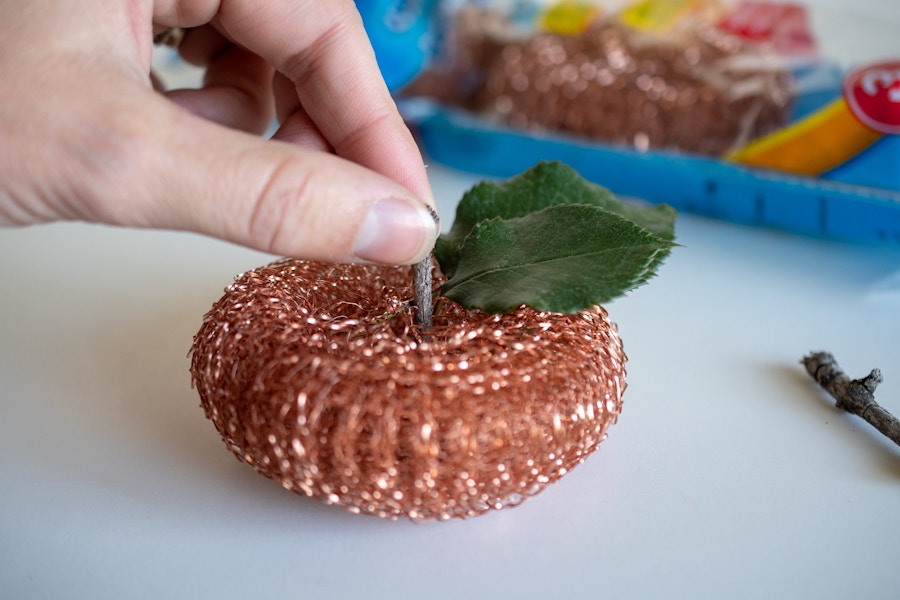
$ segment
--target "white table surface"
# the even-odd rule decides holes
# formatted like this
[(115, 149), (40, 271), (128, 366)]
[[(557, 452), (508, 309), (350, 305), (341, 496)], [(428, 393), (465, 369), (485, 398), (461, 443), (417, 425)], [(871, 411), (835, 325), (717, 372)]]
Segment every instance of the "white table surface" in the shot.
[[(81, 224), (56, 224), (0, 233), (0, 598), (630, 598), (900, 598), (900, 450), (857, 418), (841, 412), (816, 388), (797, 361), (809, 350), (830, 349), (852, 377), (879, 365), (886, 376), (876, 398), (900, 415), (900, 248), (864, 247), (813, 239), (682, 215), (678, 223), (679, 248), (652, 284), (608, 305), (630, 356), (624, 413), (598, 452), (558, 483), (521, 506), (465, 521), (417, 524), (358, 516), (294, 495), (235, 460), (203, 414), (188, 374), (187, 350), (204, 314), (235, 274), (267, 262), (271, 257), (191, 234), (124, 230)], [(821, 2), (826, 30), (847, 13), (874, 27), (837, 50), (846, 60), (873, 54), (871, 31), (880, 32), (900, 56), (900, 43), (883, 20), (900, 10), (888, 0), (856, 11), (851, 3)], [(453, 203), (477, 178), (432, 165), (430, 174), (446, 222), (452, 221)]]

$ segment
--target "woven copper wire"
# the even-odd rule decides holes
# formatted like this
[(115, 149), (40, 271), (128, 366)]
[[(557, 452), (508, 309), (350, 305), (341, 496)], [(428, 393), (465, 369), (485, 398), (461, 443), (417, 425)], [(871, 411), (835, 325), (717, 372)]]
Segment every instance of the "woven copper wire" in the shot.
[(432, 96), (451, 104), (459, 104), (486, 119), (519, 129), (559, 132), (643, 150), (665, 148), (718, 156), (782, 126), (789, 117), (794, 85), (788, 67), (770, 48), (746, 41), (715, 26), (714, 21), (702, 16), (691, 19), (666, 35), (638, 31), (623, 24), (616, 15), (597, 20), (582, 33), (567, 35), (538, 30), (524, 35), (492, 10), (468, 5), (458, 12), (451, 31), (452, 47), (446, 60), (424, 74), (404, 92), (408, 95)]
[(503, 316), (466, 310), (445, 298), (438, 301), (432, 328), (420, 332), (408, 307), (412, 288), (408, 268), (283, 260), (240, 275), (208, 313), (193, 343), (191, 372), (204, 409), (235, 456), (288, 489), (357, 512), (393, 518), (404, 516), (415, 519), (466, 517), (517, 504), (554, 482), (593, 452), (619, 414), (625, 383), (625, 357), (618, 334), (601, 306), (570, 315), (541, 312), (524, 307)]

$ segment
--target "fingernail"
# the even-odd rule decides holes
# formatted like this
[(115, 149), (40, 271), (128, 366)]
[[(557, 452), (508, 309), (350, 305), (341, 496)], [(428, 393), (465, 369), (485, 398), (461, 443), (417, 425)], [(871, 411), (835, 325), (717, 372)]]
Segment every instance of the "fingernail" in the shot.
[(397, 198), (386, 198), (376, 202), (369, 211), (354, 247), (353, 254), (356, 258), (364, 261), (394, 264), (406, 264), (416, 262), (422, 258), (425, 252), (430, 251), (438, 234), (438, 217), (424, 202), (417, 204)]

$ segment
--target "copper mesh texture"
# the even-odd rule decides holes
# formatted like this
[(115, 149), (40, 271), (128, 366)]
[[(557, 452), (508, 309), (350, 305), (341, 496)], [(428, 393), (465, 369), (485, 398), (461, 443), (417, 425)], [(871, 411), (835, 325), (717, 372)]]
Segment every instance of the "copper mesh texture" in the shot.
[(331, 264), (285, 260), (240, 275), (205, 317), (193, 343), (191, 373), (205, 411), (234, 455), (290, 490), (359, 512), (385, 517), (418, 519), (466, 517), (517, 504), (561, 477), (595, 450), (620, 412), (625, 382), (625, 355), (615, 328), (601, 306), (570, 315), (541, 312), (524, 307), (506, 315), (487, 315), (442, 299), (437, 304), (433, 327), (422, 333), (412, 322), (412, 311), (404, 309), (411, 295), (409, 268)]
[(673, 149), (717, 156), (774, 130), (788, 121), (794, 82), (782, 59), (766, 48), (719, 29), (710, 21), (695, 18), (666, 35), (636, 31), (620, 23), (616, 17), (600, 19), (581, 34), (565, 35), (541, 31), (525, 35), (516, 34), (514, 27), (489, 11), (468, 6), (457, 15), (454, 30), (455, 49), (448, 63), (415, 81), (406, 94), (433, 96), (476, 112), (483, 117), (519, 129), (559, 132), (638, 149)]

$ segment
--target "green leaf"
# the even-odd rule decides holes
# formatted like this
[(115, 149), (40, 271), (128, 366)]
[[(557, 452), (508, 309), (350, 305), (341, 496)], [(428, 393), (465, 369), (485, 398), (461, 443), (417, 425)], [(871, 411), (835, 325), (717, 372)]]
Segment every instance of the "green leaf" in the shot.
[(583, 179), (573, 168), (558, 162), (541, 162), (527, 171), (505, 182), (499, 183), (484, 182), (476, 185), (464, 195), (457, 208), (456, 217), (451, 229), (437, 240), (435, 251), (443, 273), (450, 278), (455, 274), (460, 258), (460, 251), (465, 241), (477, 224), (485, 220), (499, 217), (503, 219), (518, 218), (554, 205), (571, 204), (593, 205), (622, 216), (661, 239), (670, 241), (674, 240), (674, 227), (675, 211), (670, 206), (662, 205), (647, 207), (628, 204), (619, 201), (609, 190)]
[(675, 243), (645, 229), (626, 217), (594, 204), (558, 204), (515, 218), (489, 218), (473, 225), (458, 251), (455, 271), (441, 289), (445, 296), (469, 308), (478, 307), (490, 312), (506, 312), (524, 304), (543, 310), (558, 312), (574, 312), (612, 299), (647, 281)]

